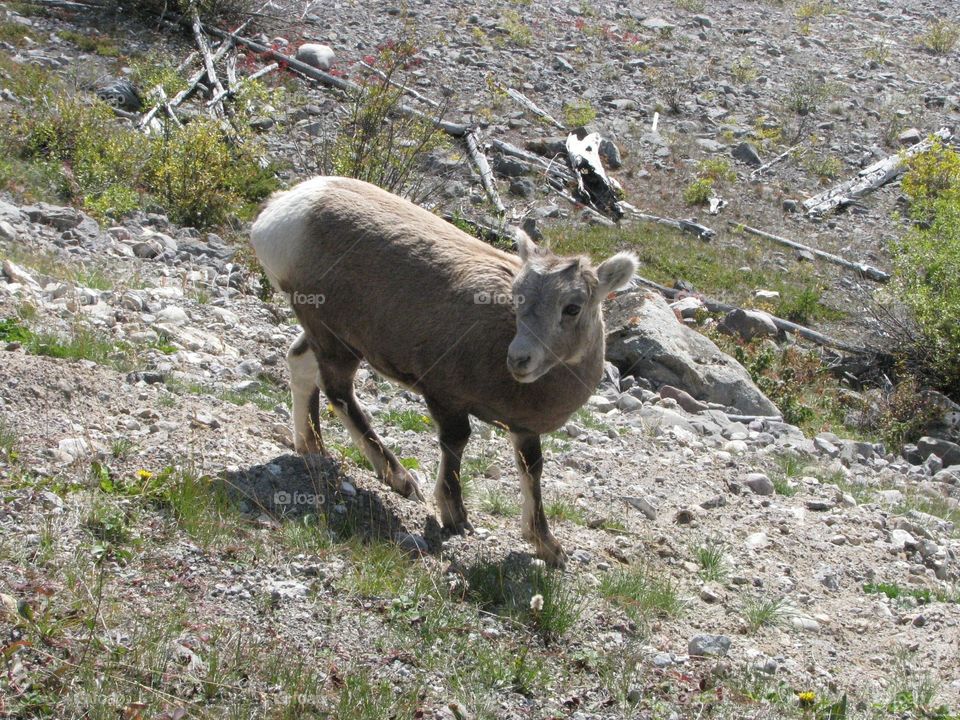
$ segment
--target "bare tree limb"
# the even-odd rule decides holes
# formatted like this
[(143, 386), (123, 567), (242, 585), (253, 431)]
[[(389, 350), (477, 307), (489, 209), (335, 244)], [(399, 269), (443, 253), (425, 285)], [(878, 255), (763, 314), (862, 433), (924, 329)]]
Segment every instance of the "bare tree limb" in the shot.
[[(156, 105), (147, 112), (141, 119), (138, 124), (139, 129), (146, 128), (155, 115), (160, 109), (165, 107), (170, 108), (169, 113), (191, 94), (192, 94), (206, 74), (206, 69), (202, 69), (193, 75), (187, 82), (187, 87), (182, 90), (167, 103), (161, 103)], [(212, 57), (213, 62), (218, 61), (234, 44), (229, 40), (222, 43)]]
[(474, 131), (466, 134), (464, 138), (468, 151), (469, 155), (480, 175), (481, 182), (488, 197), (496, 209), (498, 213), (505, 213), (506, 209), (502, 202), (496, 189), (492, 171), (486, 158), (478, 143)]
[[(219, 94), (220, 97), (226, 94), (223, 86), (218, 77), (208, 41), (203, 33), (202, 27), (197, 9), (194, 7), (192, 13), (192, 27), (194, 38), (199, 50), (203, 57), (207, 78), (212, 85), (215, 95)], [(210, 106), (215, 115), (222, 117), (225, 111), (216, 103)]]
[(234, 81), (229, 89), (225, 89), (218, 93), (206, 103), (208, 107), (216, 103), (221, 101), (224, 97), (231, 96), (237, 93), (244, 83), (248, 83), (254, 81), (278, 68), (279, 64), (275, 62), (264, 67), (252, 74)]
[(887, 282), (890, 278), (889, 274), (870, 265), (849, 261), (837, 255), (808, 246), (755, 228), (730, 221), (729, 225), (742, 230), (750, 234), (796, 249), (806, 251), (830, 263), (856, 271), (865, 278), (879, 282)]
[(505, 91), (510, 97), (535, 115), (554, 125), (556, 128), (567, 131), (565, 126), (535, 104), (524, 95), (515, 89), (507, 87)]
[(359, 61), (360, 65), (374, 73), (394, 87), (401, 90), (412, 97), (435, 108), (440, 108), (441, 104), (431, 98), (425, 96), (414, 89), (393, 80), (385, 73), (363, 61)]
[[(363, 91), (360, 86), (348, 80), (334, 76), (251, 39), (207, 25), (204, 29), (210, 34), (225, 39), (230, 39), (250, 49), (274, 60), (303, 75), (324, 85), (346, 92), (354, 93)], [(402, 114), (419, 118), (434, 125), (453, 137), (462, 138), (471, 130), (469, 126), (431, 117), (402, 103), (397, 109)]]
[(786, 158), (801, 145), (797, 143), (785, 151), (768, 162), (755, 169), (750, 173), (750, 177), (753, 179), (761, 176), (766, 170), (780, 162)]

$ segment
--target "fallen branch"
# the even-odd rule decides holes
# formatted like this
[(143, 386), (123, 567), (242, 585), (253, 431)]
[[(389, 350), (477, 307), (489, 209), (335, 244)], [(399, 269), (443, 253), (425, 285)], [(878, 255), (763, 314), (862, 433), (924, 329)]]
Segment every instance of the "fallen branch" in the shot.
[[(877, 354), (873, 350), (863, 347), (856, 347), (822, 334), (809, 328), (775, 316), (769, 315), (777, 329), (787, 332), (794, 333), (818, 345), (835, 348), (847, 352), (860, 355)], [(634, 279), (635, 283), (655, 290), (670, 299), (674, 299), (682, 291), (669, 288), (635, 274)], [(742, 308), (704, 298), (700, 298), (709, 312), (728, 313)]]
[(762, 175), (766, 170), (780, 162), (787, 157), (801, 145), (797, 144), (785, 151), (768, 162), (753, 170), (750, 174), (751, 179), (754, 179)]
[(626, 212), (627, 217), (648, 222), (652, 222), (677, 229), (681, 231), (693, 234), (703, 240), (708, 240), (715, 236), (716, 232), (712, 229), (693, 220), (666, 218), (641, 212), (628, 203), (622, 201), (621, 206)]
[[(156, 105), (142, 117), (138, 124), (138, 128), (142, 129), (146, 127), (161, 108), (167, 108), (167, 112), (169, 113), (195, 91), (200, 82), (206, 75), (205, 67), (193, 75), (187, 82), (187, 87), (182, 90), (167, 103), (162, 102)], [(230, 40), (222, 43), (212, 57), (213, 62), (218, 61), (234, 45)]]
[(401, 90), (412, 97), (435, 108), (440, 108), (441, 104), (431, 98), (425, 96), (414, 89), (393, 80), (385, 72), (374, 67), (363, 61), (361, 61), (357, 64), (374, 73), (394, 87)]
[(548, 177), (552, 176), (565, 183), (573, 183), (575, 179), (573, 175), (566, 166), (557, 164), (531, 152), (518, 147), (508, 142), (496, 139), (491, 139), (488, 144), (492, 148), (505, 155), (510, 156), (526, 165), (531, 172), (544, 172)]
[[(200, 53), (202, 54), (207, 77), (209, 82), (213, 87), (214, 96), (218, 95), (222, 98), (226, 93), (224, 88), (218, 77), (209, 44), (202, 31), (202, 27), (196, 7), (194, 7), (192, 14), (192, 27), (194, 38)], [(216, 102), (211, 107), (213, 112), (219, 116), (223, 116), (224, 112), (222, 107), (218, 107)]]
[(264, 67), (250, 75), (231, 82), (231, 87), (220, 92), (207, 102), (208, 107), (220, 101), (226, 96), (232, 96), (236, 94), (244, 83), (252, 82), (269, 73), (279, 68), (279, 64), (275, 62)]
[(566, 130), (565, 126), (554, 118), (548, 113), (540, 108), (519, 91), (508, 87), (505, 91), (510, 97), (535, 115), (543, 119), (552, 124), (559, 129)]
[(608, 177), (599, 157), (601, 138), (598, 133), (587, 133), (581, 128), (567, 136), (566, 147), (569, 164), (577, 182), (577, 194), (585, 204), (589, 204), (601, 212), (609, 215), (615, 220), (619, 220), (624, 214), (619, 201), (623, 193), (619, 183)]
[(904, 161), (909, 158), (931, 148), (935, 137), (945, 141), (952, 135), (948, 128), (942, 128), (929, 138), (897, 154), (883, 159), (861, 170), (857, 176), (805, 201), (803, 205), (809, 215), (818, 216), (837, 208), (847, 206), (859, 198), (893, 180), (905, 171)]
[[(223, 39), (233, 41), (282, 64), (294, 71), (323, 85), (351, 93), (362, 92), (362, 87), (348, 80), (336, 77), (267, 46), (245, 37), (207, 25), (203, 28), (210, 34)], [(402, 114), (415, 117), (431, 123), (453, 137), (463, 138), (471, 129), (468, 125), (455, 123), (432, 117), (406, 105), (400, 104), (397, 110)]]
[(889, 274), (870, 265), (849, 261), (837, 255), (824, 251), (769, 233), (731, 221), (729, 225), (741, 229), (750, 234), (796, 249), (806, 251), (828, 262), (856, 271), (865, 278), (879, 282), (887, 282), (891, 279)]
[(474, 132), (468, 132), (464, 138), (469, 155), (480, 176), (481, 183), (489, 199), (494, 206), (498, 213), (503, 214), (506, 210), (496, 189), (492, 171), (487, 160), (476, 139)]

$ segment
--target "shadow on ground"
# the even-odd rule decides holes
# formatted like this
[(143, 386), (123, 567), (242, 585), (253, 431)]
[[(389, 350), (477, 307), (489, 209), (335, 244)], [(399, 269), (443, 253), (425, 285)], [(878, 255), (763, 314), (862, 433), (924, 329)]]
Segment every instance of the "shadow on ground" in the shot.
[[(440, 526), (431, 509), (420, 503), (400, 497), (384, 484), (368, 487), (362, 479), (346, 475), (337, 461), (322, 455), (305, 456), (286, 454), (264, 463), (225, 473), (223, 479), (227, 493), (245, 511), (252, 513), (265, 513), (280, 522), (302, 519), (310, 515), (319, 516), (340, 538), (357, 537), (367, 540), (395, 540), (400, 533), (419, 535), (425, 539), (432, 553), (439, 552), (441, 539)], [(345, 490), (344, 480), (350, 483)]]

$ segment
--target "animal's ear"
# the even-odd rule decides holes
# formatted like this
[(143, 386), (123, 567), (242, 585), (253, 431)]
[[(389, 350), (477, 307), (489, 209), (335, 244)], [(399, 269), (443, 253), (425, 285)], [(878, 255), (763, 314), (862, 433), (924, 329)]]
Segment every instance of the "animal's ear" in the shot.
[(638, 259), (633, 253), (623, 252), (611, 257), (599, 265), (596, 270), (599, 283), (599, 292), (603, 295), (626, 286), (635, 274), (638, 266)]
[(530, 237), (523, 230), (515, 229), (515, 239), (517, 244), (519, 257), (525, 262), (534, 257), (538, 251), (538, 247)]

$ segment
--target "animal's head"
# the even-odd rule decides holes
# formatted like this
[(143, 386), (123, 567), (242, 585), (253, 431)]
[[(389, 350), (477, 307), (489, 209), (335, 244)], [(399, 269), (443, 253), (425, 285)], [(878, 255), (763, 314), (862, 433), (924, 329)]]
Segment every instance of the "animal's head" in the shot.
[(508, 350), (507, 359), (508, 369), (518, 382), (532, 383), (560, 363), (577, 363), (594, 344), (603, 327), (601, 305), (607, 294), (628, 284), (637, 269), (637, 259), (632, 253), (620, 253), (594, 267), (587, 258), (558, 256), (536, 244), (522, 233), (518, 238), (519, 254), (523, 264), (513, 283), (513, 299), (516, 312), (517, 330)]

